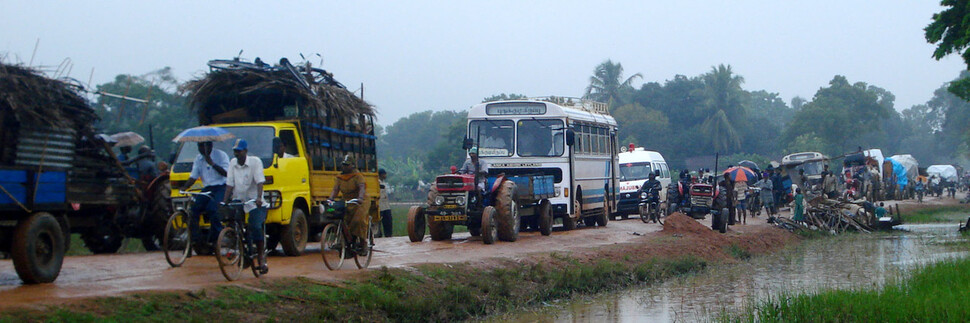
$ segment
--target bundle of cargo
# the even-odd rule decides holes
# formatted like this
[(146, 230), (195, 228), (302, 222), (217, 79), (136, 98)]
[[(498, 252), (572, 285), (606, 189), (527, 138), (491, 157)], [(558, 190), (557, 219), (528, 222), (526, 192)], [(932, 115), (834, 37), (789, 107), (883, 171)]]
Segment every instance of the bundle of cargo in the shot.
[(373, 119), (375, 112), (371, 106), (348, 90), (324, 70), (311, 67), (309, 63), (298, 66), (292, 65), (286, 58), (282, 58), (277, 66), (269, 66), (258, 58), (252, 63), (235, 60), (214, 60), (209, 62), (211, 71), (202, 78), (187, 82), (181, 89), (189, 97), (201, 125), (286, 120), (300, 120), (308, 144), (309, 154), (313, 156), (314, 169), (336, 170), (341, 158), (348, 153), (356, 157), (361, 169), (376, 171), (376, 138), (374, 134)]

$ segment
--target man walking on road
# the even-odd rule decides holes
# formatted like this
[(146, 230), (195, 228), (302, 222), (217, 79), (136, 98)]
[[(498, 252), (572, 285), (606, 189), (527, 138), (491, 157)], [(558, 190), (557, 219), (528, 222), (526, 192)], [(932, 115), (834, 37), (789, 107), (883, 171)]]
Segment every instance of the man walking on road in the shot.
[(383, 229), (378, 237), (389, 237), (393, 236), (393, 223), (389, 195), (393, 190), (386, 181), (387, 177), (387, 173), (385, 169), (378, 169), (378, 174), (380, 189), (380, 203), (379, 201), (381, 222)]

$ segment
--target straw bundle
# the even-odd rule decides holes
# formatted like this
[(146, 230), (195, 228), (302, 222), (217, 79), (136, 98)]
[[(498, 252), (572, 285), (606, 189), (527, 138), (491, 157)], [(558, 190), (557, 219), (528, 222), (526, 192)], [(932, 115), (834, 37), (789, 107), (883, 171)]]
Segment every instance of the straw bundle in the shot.
[(29, 68), (21, 66), (0, 63), (0, 120), (5, 120), (7, 116), (12, 116), (16, 122), (23, 124), (39, 125), (77, 129), (94, 123), (98, 118), (95, 112), (77, 92), (79, 88), (64, 82), (48, 78)]

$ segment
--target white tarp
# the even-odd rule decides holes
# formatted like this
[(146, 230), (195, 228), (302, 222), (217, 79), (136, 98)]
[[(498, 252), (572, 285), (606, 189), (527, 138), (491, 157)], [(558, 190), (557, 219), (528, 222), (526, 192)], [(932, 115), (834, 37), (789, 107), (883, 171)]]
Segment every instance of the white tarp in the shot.
[(941, 178), (949, 181), (954, 182), (958, 179), (957, 171), (955, 167), (951, 165), (932, 165), (927, 168), (927, 174), (932, 175), (937, 175)]

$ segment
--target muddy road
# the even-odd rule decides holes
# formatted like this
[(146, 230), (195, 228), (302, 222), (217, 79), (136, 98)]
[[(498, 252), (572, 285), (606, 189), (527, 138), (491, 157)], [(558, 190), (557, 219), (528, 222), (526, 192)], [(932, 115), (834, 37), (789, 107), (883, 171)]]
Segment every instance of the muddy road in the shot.
[[(239, 281), (230, 283), (222, 275), (213, 256), (194, 256), (179, 268), (170, 268), (161, 252), (148, 253), (66, 257), (59, 278), (52, 284), (22, 285), (9, 259), (0, 261), (0, 307), (64, 303), (88, 297), (115, 296), (133, 292), (165, 290), (195, 290), (212, 285), (252, 283), (256, 280), (247, 269)], [(638, 219), (612, 221), (605, 227), (584, 227), (571, 231), (556, 231), (550, 236), (542, 236), (537, 232), (521, 233), (517, 242), (497, 242), (493, 245), (484, 245), (479, 237), (472, 237), (467, 233), (456, 233), (451, 241), (431, 241), (429, 237), (418, 243), (412, 243), (405, 237), (379, 238), (376, 242), (375, 251), (370, 268), (397, 267), (423, 263), (450, 263), (483, 260), (497, 257), (511, 259), (526, 257), (533, 253), (576, 250), (631, 241), (644, 235), (662, 230), (660, 224), (644, 224)], [(308, 243), (307, 252), (301, 257), (270, 256), (270, 273), (261, 279), (301, 276), (319, 280), (332, 280), (349, 277), (358, 271), (352, 261), (345, 262), (341, 271), (330, 271), (323, 265), (318, 243)]]

